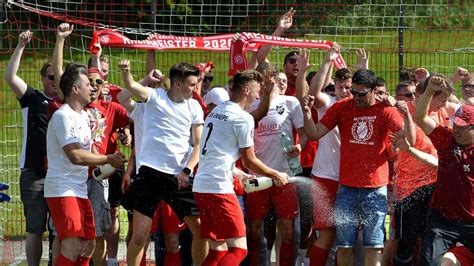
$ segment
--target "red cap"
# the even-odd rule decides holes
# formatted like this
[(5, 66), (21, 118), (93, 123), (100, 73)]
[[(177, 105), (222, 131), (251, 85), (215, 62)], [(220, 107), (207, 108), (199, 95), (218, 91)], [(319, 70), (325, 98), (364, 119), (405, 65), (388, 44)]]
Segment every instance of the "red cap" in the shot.
[(89, 75), (91, 73), (99, 74), (97, 75), (101, 76), (102, 79), (104, 79), (104, 75), (105, 76), (103, 72), (97, 68), (93, 67), (89, 68), (88, 67), (88, 71)]
[(474, 106), (470, 105), (464, 105), (459, 108), (451, 118), (452, 122), (457, 125), (462, 127), (465, 126), (473, 125), (474, 123)]

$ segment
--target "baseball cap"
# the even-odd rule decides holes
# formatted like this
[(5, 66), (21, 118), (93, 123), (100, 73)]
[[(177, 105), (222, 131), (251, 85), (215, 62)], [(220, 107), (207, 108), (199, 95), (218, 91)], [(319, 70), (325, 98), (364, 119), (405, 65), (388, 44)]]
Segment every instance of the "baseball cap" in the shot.
[(474, 123), (474, 106), (470, 105), (464, 105), (462, 106), (456, 110), (455, 114), (451, 117), (451, 121), (456, 125), (463, 127), (464, 126), (473, 125)]
[(227, 91), (224, 88), (220, 87), (215, 87), (210, 90), (207, 93), (204, 97), (203, 100), (206, 105), (208, 105), (212, 103), (216, 105), (218, 105), (229, 100), (229, 95)]

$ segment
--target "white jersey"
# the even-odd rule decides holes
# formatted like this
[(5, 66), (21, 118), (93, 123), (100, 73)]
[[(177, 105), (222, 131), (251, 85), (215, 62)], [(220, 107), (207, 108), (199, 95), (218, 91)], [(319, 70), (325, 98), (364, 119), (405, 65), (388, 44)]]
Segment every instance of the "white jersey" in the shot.
[(228, 194), (234, 194), (234, 191), (232, 171), (236, 160), (240, 157), (239, 149), (253, 146), (253, 139), (254, 121), (252, 116), (246, 112), (236, 103), (231, 101), (228, 101), (218, 106), (210, 113), (206, 119), (201, 139), (199, 167), (193, 185), (193, 192), (205, 193)]
[(191, 126), (197, 124), (203, 124), (203, 110), (197, 101), (193, 99), (185, 100), (180, 103), (173, 102), (168, 96), (167, 92), (161, 88), (157, 89), (147, 88), (149, 95), (147, 102), (145, 104), (145, 110), (143, 122), (144, 126), (143, 137), (140, 150), (137, 159), (140, 165), (149, 167), (168, 174), (177, 174), (186, 166), (188, 159), (190, 145), (189, 140), (191, 136)]
[[(134, 121), (133, 125), (134, 129), (134, 135), (133, 137), (135, 153), (135, 158), (137, 158), (141, 147), (141, 143), (143, 136), (143, 120), (145, 108), (145, 104), (143, 103), (136, 103), (134, 109), (130, 112), (129, 113), (129, 117)], [(138, 175), (138, 171), (141, 165), (140, 164), (138, 160), (136, 159), (136, 172)]]
[(86, 111), (77, 112), (71, 109), (68, 104), (64, 104), (54, 113), (49, 123), (47, 133), (47, 146), (48, 168), (44, 188), (44, 197), (63, 197), (70, 196), (87, 199), (87, 192), (88, 166), (75, 165), (71, 163), (63, 149), (64, 146), (74, 143), (79, 143), (82, 149), (87, 151), (91, 151), (91, 132), (89, 122), (89, 117)]
[[(316, 156), (314, 160), (312, 171), (311, 173), (315, 176), (332, 180), (339, 181), (340, 153), (340, 147), (341, 143), (340, 138), (338, 127), (336, 127), (329, 131), (326, 135), (319, 139), (318, 149)], [(328, 104), (317, 109), (319, 118), (322, 118), (328, 109), (337, 101), (335, 97), (328, 96), (329, 100)]]
[[(271, 101), (267, 115), (259, 121), (258, 126), (255, 131), (255, 154), (263, 163), (270, 167), (279, 171), (289, 173), (290, 169), (286, 155), (282, 153), (282, 148), (280, 142), (282, 131), (292, 138), (293, 138), (293, 128), (299, 129), (304, 127), (303, 113), (299, 102), (296, 97), (292, 96), (278, 95)], [(256, 102), (251, 106), (250, 110), (255, 110), (258, 106), (259, 102)]]

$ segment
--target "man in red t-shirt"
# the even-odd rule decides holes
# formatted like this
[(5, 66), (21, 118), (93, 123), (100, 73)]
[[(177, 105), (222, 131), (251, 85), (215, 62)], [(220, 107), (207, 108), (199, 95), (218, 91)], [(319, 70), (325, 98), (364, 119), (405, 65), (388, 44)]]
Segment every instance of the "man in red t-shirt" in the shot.
[(458, 242), (462, 243), (470, 252), (474, 252), (474, 211), (473, 206), (474, 196), (473, 192), (474, 184), (474, 106), (465, 105), (457, 110), (451, 120), (453, 124), (452, 132), (449, 128), (436, 124), (428, 115), (428, 110), (434, 94), (439, 91), (453, 91), (446, 78), (439, 75), (433, 75), (425, 81), (426, 91), (421, 97), (415, 111), (414, 117), (417, 123), (429, 137), (437, 150), (439, 158), (438, 177), (430, 206), (430, 211), (427, 221), (427, 228), (421, 254), (420, 265), (439, 265), (443, 255)]
[[(305, 101), (305, 130), (309, 139), (317, 140), (326, 134), (338, 125), (341, 139), (340, 154), (340, 184), (334, 212), (336, 229), (336, 241), (338, 248), (337, 258), (339, 265), (353, 265), (353, 250), (356, 240), (358, 229), (363, 226), (365, 254), (365, 264), (374, 265), (381, 262), (384, 243), (384, 228), (387, 204), (388, 165), (386, 155), (388, 132), (396, 132), (407, 136), (411, 144), (415, 141), (414, 126), (407, 108), (399, 108), (404, 117), (403, 121), (397, 110), (383, 102), (376, 102), (376, 74), (369, 70), (361, 69), (353, 74), (351, 92), (355, 98), (337, 102), (329, 108), (323, 118), (315, 125), (310, 112), (314, 96), (306, 96)], [(394, 105), (395, 101), (389, 101)]]

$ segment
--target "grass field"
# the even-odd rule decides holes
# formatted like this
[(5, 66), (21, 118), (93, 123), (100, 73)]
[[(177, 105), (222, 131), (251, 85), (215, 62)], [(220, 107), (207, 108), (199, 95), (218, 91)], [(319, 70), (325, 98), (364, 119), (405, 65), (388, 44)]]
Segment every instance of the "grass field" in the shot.
[[(18, 158), (22, 141), (22, 123), (20, 107), (11, 90), (2, 79), (0, 83), (0, 123), (1, 127), (0, 136), (0, 181), (12, 184), (8, 194), (13, 196), (12, 202), (0, 204), (0, 237), (13, 238), (24, 236), (24, 222), (19, 194), (18, 167)], [(406, 47), (407, 51), (404, 55), (405, 67), (425, 67), (431, 71), (442, 73), (450, 76), (459, 65), (474, 70), (474, 32), (467, 30), (452, 30), (446, 29), (442, 31), (424, 32), (409, 31), (405, 33)], [(356, 63), (357, 59), (353, 49), (364, 47), (370, 51), (370, 68), (387, 80), (391, 91), (398, 80), (398, 36), (396, 31), (384, 32), (367, 32), (363, 35), (344, 36), (340, 35), (333, 36), (315, 35), (307, 38), (335, 40), (344, 46), (343, 55), (349, 65)], [(180, 61), (195, 63), (211, 60), (216, 63), (215, 78), (214, 84), (226, 84), (227, 78), (228, 57), (226, 53), (214, 53), (198, 51), (183, 51), (181, 52), (157, 52), (157, 67), (166, 73), (171, 65)], [(52, 54), (52, 46), (48, 49), (34, 50), (30, 49), (26, 50), (20, 67), (19, 76), (25, 79), (27, 83), (36, 88), (42, 88), (38, 72), (42, 65)], [(117, 71), (118, 59), (125, 58), (132, 60), (132, 72), (137, 80), (144, 75), (145, 52), (141, 51), (114, 49), (105, 49), (105, 53), (110, 55), (111, 61), (111, 70), (110, 83), (121, 85), (120, 77)], [(65, 60), (72, 61), (86, 62), (88, 54), (84, 52), (82, 47), (76, 47), (65, 52)], [(281, 66), (284, 56), (290, 49), (274, 49), (269, 60)], [(8, 52), (0, 53), (0, 69), (5, 70), (10, 55), (14, 47)], [(319, 64), (326, 53), (319, 51), (313, 51), (310, 62)], [(125, 222), (122, 222), (121, 237), (124, 238), (127, 227)], [(120, 214), (121, 221), (127, 221), (126, 214), (123, 210)]]

